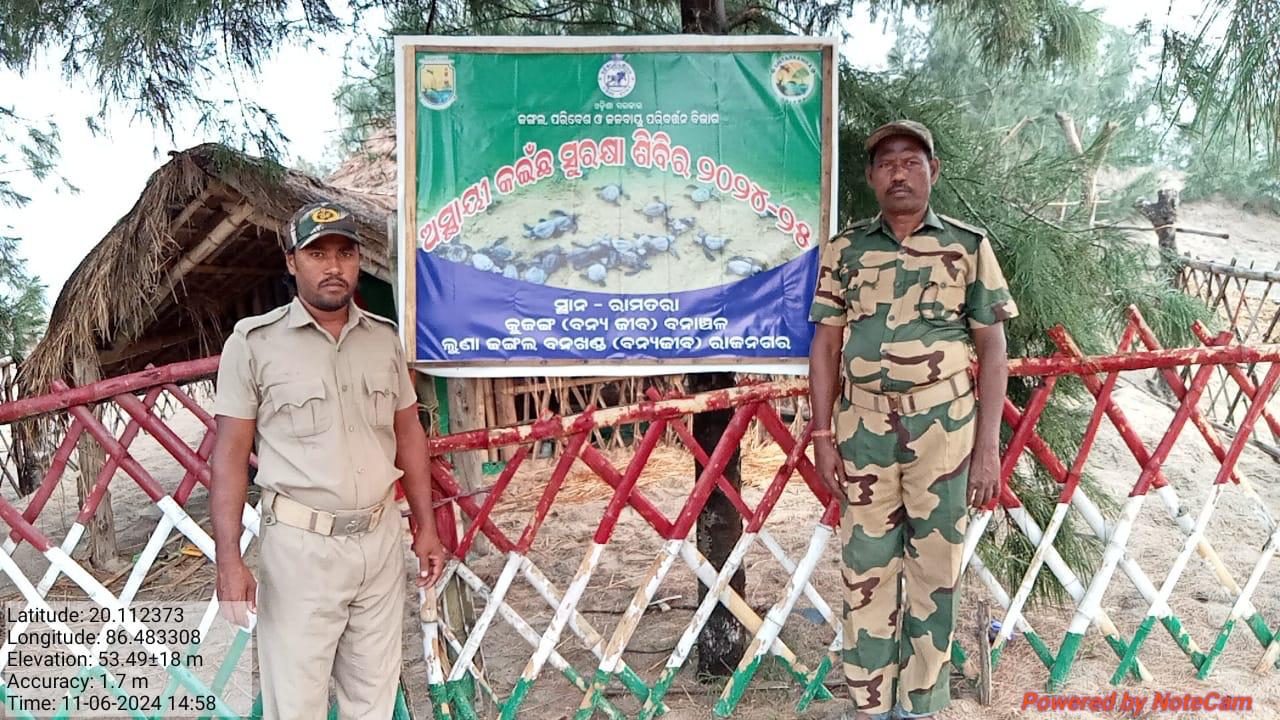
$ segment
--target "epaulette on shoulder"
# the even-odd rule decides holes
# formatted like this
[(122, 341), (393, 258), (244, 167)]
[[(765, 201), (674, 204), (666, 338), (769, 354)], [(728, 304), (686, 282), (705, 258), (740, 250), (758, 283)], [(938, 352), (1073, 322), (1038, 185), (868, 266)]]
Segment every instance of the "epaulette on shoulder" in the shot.
[(398, 331), (398, 323), (394, 320), (385, 317), (362, 309), (363, 314), (372, 320), (379, 322), (388, 326), (392, 329)]
[(234, 328), (234, 332), (242, 335), (246, 335), (257, 329), (271, 324), (283, 318), (287, 315), (289, 309), (289, 305), (284, 305), (260, 315), (247, 317), (237, 322)]
[(855, 221), (843, 227), (837, 235), (842, 236), (850, 234), (855, 231), (864, 228), (873, 222), (875, 218), (871, 217), (872, 218), (866, 218)]
[(940, 219), (959, 228), (972, 233), (980, 237), (985, 237), (989, 234), (986, 230), (980, 227), (963, 222), (949, 216), (941, 215), (937, 215)]

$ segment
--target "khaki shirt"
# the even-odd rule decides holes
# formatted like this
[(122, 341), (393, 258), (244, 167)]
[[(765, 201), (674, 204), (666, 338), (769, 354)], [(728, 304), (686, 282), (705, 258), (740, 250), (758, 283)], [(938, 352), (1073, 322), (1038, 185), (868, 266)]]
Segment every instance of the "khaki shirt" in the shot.
[(842, 358), (846, 381), (866, 391), (881, 393), (903, 392), (944, 380), (969, 368), (972, 358), (970, 329), (990, 326), (1019, 314), (985, 231), (928, 211), (917, 231), (900, 241), (879, 217), (855, 224), (826, 243), (822, 251), (816, 294), (809, 314), (812, 322), (848, 328)]
[(314, 319), (297, 298), (288, 305), (239, 322), (225, 344), (218, 373), (214, 414), (256, 421), (259, 466), (256, 483), (319, 510), (342, 511), (370, 507), (384, 498), (402, 473), (395, 465), (394, 413), (416, 404), (416, 396), (393, 322), (350, 305), (350, 316), (336, 341)]

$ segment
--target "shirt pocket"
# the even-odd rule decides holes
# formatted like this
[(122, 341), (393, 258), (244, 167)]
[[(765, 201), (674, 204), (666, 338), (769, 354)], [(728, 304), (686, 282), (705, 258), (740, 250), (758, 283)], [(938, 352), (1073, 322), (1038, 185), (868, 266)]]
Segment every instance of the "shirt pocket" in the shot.
[(326, 400), (327, 394), (323, 381), (319, 379), (310, 379), (283, 383), (272, 387), (270, 391), (273, 405), (277, 413), (287, 419), (293, 435), (299, 438), (309, 437), (323, 432), (329, 429), (332, 423), (332, 410)]
[(375, 372), (365, 372), (363, 377), (365, 392), (365, 411), (366, 419), (372, 427), (385, 427), (393, 424), (397, 396), (398, 378), (390, 372)]
[(922, 290), (920, 302), (917, 309), (923, 319), (936, 322), (953, 322), (959, 320), (962, 314), (966, 295), (966, 284), (944, 277), (938, 280), (930, 280)]
[(846, 307), (852, 321), (871, 316), (876, 313), (878, 304), (882, 302), (891, 302), (892, 298), (886, 297), (881, 297), (881, 268), (850, 268), (847, 272), (847, 278), (845, 292)]

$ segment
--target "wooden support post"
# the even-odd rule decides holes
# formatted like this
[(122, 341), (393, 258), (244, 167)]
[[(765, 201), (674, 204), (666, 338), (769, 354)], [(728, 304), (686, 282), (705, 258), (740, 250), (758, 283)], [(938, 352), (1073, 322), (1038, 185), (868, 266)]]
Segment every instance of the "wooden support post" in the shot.
[(991, 626), (990, 612), (986, 601), (977, 601), (977, 624), (976, 631), (978, 643), (977, 661), (978, 667), (977, 691), (979, 703), (984, 706), (991, 705), (992, 685), (991, 642), (990, 630)]
[[(447, 383), (448, 391), (449, 433), (485, 428), (484, 386), (487, 380), (471, 378), (448, 378)], [(484, 454), (476, 452), (453, 453), (454, 475), (464, 491), (474, 491), (484, 486), (483, 470)], [(473, 547), (481, 554), (488, 554), (490, 547), (486, 538), (480, 535)]]
[[(717, 606), (698, 637), (698, 675), (702, 677), (730, 677), (746, 651), (748, 634), (732, 613), (722, 605)], [(721, 568), (742, 534), (743, 526), (742, 519), (732, 504), (719, 488), (714, 488), (698, 518), (696, 532), (698, 550), (717, 570)], [(692, 431), (699, 445), (710, 455), (720, 440), (733, 413), (731, 409), (699, 413), (693, 416)], [(734, 374), (730, 372), (689, 374), (686, 379), (687, 392), (692, 393), (734, 387)], [(734, 488), (741, 488), (740, 448), (735, 450), (723, 475)], [(746, 569), (739, 569), (729, 584), (739, 595), (745, 595)], [(698, 594), (700, 603), (706, 592), (706, 587), (699, 583)], [(703, 466), (695, 461), (695, 478), (703, 472)]]
[[(495, 415), (497, 426), (512, 426), (519, 423), (517, 412), (515, 394), (512, 390), (514, 384), (511, 378), (499, 378), (494, 380), (494, 391)], [(500, 449), (499, 456), (501, 460), (509, 460), (514, 454), (516, 448), (508, 446)]]
[[(88, 528), (89, 539), (90, 563), (94, 568), (105, 571), (119, 570), (123, 564), (118, 557), (110, 490), (104, 494)], [(105, 450), (87, 432), (79, 439), (77, 447), (78, 466), (77, 493), (78, 501), (82, 506), (92, 490), (94, 482), (105, 464)], [(78, 387), (101, 380), (100, 368), (96, 358), (76, 358), (73, 364), (74, 381)], [(101, 410), (95, 410), (93, 414), (101, 420)]]

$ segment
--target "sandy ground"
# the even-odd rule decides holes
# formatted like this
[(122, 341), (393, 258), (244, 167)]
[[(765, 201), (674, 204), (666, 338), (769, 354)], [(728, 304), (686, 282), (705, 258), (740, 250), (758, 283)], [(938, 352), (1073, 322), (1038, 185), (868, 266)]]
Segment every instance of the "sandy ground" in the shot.
[[(684, 179), (615, 168), (593, 170), (589, 177), (574, 181), (549, 180), (501, 198), (489, 211), (466, 221), (460, 243), (479, 253), (502, 237), (504, 246), (520, 254), (511, 260), (523, 279), (534, 256), (558, 247), (569, 254), (606, 236), (634, 243), (639, 235), (669, 235), (674, 231), (665, 225), (668, 219), (685, 221), (689, 228), (676, 236), (672, 252), (648, 252), (642, 259), (650, 268), (613, 266), (597, 282), (569, 264), (550, 273), (546, 285), (577, 290), (622, 293), (652, 293), (711, 287), (742, 279), (728, 270), (728, 260), (738, 256), (752, 259), (765, 268), (773, 268), (799, 255), (801, 250), (775, 227), (776, 218), (759, 218), (747, 204), (727, 196), (698, 203), (691, 197), (697, 187)], [(576, 228), (544, 239), (526, 237), (525, 227), (554, 217), (553, 210), (576, 217)], [(721, 248), (709, 253), (695, 242), (700, 232), (729, 241)], [(657, 199), (670, 206), (665, 216), (650, 218), (639, 210)], [(609, 203), (600, 197), (599, 189), (612, 184), (620, 185), (626, 194)], [(797, 208), (800, 218), (816, 227), (817, 208)], [(454, 258), (470, 264), (475, 256), (464, 253)], [(443, 246), (436, 251), (445, 258), (449, 246)]]
[[(1191, 666), (1162, 631), (1152, 634), (1141, 656), (1154, 676), (1152, 683), (1117, 688), (1147, 694), (1158, 691), (1252, 695), (1254, 718), (1280, 717), (1280, 681), (1251, 672), (1262, 650), (1245, 629), (1238, 629), (1209, 681), (1195, 681)], [(579, 463), (533, 545), (530, 558), (561, 587), (569, 581), (589, 543), (608, 497), (604, 485)], [(626, 511), (579, 606), (591, 623), (606, 636), (612, 632), (640, 577), (658, 552), (659, 540), (641, 518)], [(697, 603), (693, 574), (678, 562), (657, 594), (671, 609), (652, 608), (644, 617), (624, 659), (652, 683)], [(958, 677), (952, 684), (956, 702), (942, 717), (1040, 717), (1043, 713), (1018, 708), (1025, 692), (1043, 691), (1047, 674), (1023, 640), (1010, 645), (994, 677), (994, 699), (990, 708), (977, 705), (971, 683)], [(1224, 497), (1207, 534), (1235, 578), (1242, 583), (1256, 562), (1266, 531), (1255, 502), (1234, 486)], [(1202, 648), (1210, 646), (1231, 605), (1205, 564), (1193, 557), (1170, 603)], [(212, 565), (177, 552), (183, 543), (172, 538), (149, 577), (144, 597), (194, 601), (208, 599), (213, 583)], [(1128, 553), (1159, 586), (1181, 543), (1181, 534), (1154, 497), (1144, 507)], [(1216, 472), (1216, 462), (1194, 429), (1188, 425), (1165, 467), (1168, 477), (1191, 513), (1197, 511)], [(803, 483), (793, 479), (765, 526), (793, 558), (799, 558), (809, 540), (820, 510)], [(670, 518), (684, 502), (692, 471), (688, 457), (674, 448), (660, 448), (640, 479), (640, 487)], [(123, 556), (138, 552), (159, 518), (147, 498), (121, 474), (113, 485), (112, 501)], [(755, 720), (792, 717), (797, 690), (775, 664), (765, 664), (735, 716)], [(1088, 468), (1113, 500), (1121, 501), (1138, 475), (1138, 467), (1109, 425), (1104, 425)], [(504, 698), (532, 651), (499, 619), (482, 645), (488, 679)], [(552, 468), (548, 461), (529, 462), (496, 510), (497, 523), (510, 537), (519, 533)], [(1065, 692), (1080, 694), (1108, 693), (1116, 660), (1096, 632), (1089, 633)], [(1149, 446), (1155, 445), (1173, 412), (1142, 390), (1141, 378), (1129, 378), (1117, 389), (1117, 399)], [(816, 665), (832, 635), (803, 598), (783, 629), (782, 638), (810, 668)], [(758, 545), (747, 555), (747, 600), (761, 615), (777, 600), (788, 574)], [(521, 718), (560, 718), (571, 712), (581, 695), (548, 667), (527, 700)], [(420, 718), (429, 713), (416, 608), (412, 601), (405, 606), (405, 677), (414, 709)], [(720, 688), (700, 686), (686, 668), (668, 699), (672, 718), (707, 718)], [(1279, 465), (1251, 447), (1245, 450), (1240, 467), (1273, 513), (1280, 514)], [(1116, 574), (1104, 604), (1124, 633), (1131, 634), (1148, 606), (1121, 572)], [(775, 446), (748, 448), (743, 461), (747, 501), (754, 506), (782, 457)], [(183, 473), (176, 462), (144, 433), (132, 448), (140, 463), (172, 490)], [(74, 515), (74, 478), (66, 478), (36, 525), (59, 541)], [(517, 579), (507, 601), (539, 631), (550, 619), (550, 610), (527, 583)], [(1071, 608), (1035, 607), (1028, 616), (1041, 634), (1056, 647), (1070, 618)], [(975, 600), (990, 597), (973, 577), (964, 581), (958, 638), (973, 650)], [(1280, 566), (1270, 568), (1253, 597), (1258, 609), (1274, 625), (1280, 616)], [(827, 602), (839, 606), (838, 554), (829, 546), (813, 582)], [(566, 633), (558, 650), (586, 675), (596, 664), (579, 642)], [(471, 565), (488, 584), (495, 581), (505, 558), (490, 554), (471, 558)], [(203, 429), (182, 412), (170, 422), (194, 448)], [(30, 577), (44, 570), (44, 560), (24, 545), (15, 556)], [(207, 528), (207, 495), (200, 489), (189, 504), (192, 514)], [(631, 714), (638, 706), (614, 684), (609, 699)], [(79, 592), (65, 578), (54, 587), (53, 597), (76, 598)], [(118, 593), (123, 576), (98, 573)], [(1193, 718), (1193, 713), (1162, 713), (1148, 717)], [(1092, 717), (1067, 713), (1059, 717)]]

